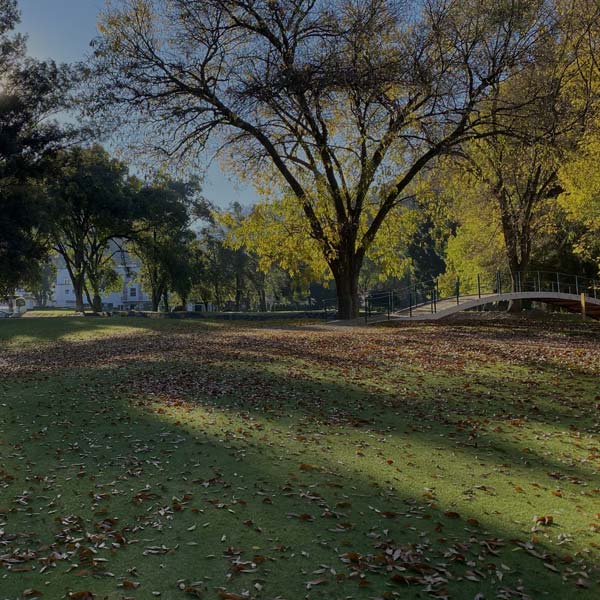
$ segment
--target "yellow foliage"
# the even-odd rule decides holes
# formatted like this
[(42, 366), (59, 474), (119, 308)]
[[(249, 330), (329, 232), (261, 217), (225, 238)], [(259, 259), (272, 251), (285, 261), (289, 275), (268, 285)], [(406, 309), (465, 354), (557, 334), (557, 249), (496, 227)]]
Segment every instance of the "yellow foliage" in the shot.
[(594, 133), (583, 139), (577, 151), (573, 153), (561, 168), (559, 174), (564, 191), (559, 198), (559, 202), (569, 219), (574, 222), (582, 225), (585, 232), (575, 243), (575, 251), (585, 258), (595, 260), (600, 267), (600, 171), (597, 167), (600, 163), (600, 137), (599, 133)]

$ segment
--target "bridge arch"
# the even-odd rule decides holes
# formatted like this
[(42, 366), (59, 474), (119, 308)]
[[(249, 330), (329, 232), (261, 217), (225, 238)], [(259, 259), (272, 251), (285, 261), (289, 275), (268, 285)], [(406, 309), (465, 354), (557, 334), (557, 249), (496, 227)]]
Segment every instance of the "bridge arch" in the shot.
[(584, 312), (590, 317), (600, 319), (600, 281), (579, 276), (536, 271), (528, 274), (512, 273), (508, 278), (498, 273), (492, 278), (478, 275), (470, 281), (456, 280), (454, 293), (450, 293), (446, 284), (446, 296), (442, 295), (437, 281), (416, 284), (397, 290), (379, 290), (367, 295), (365, 299), (365, 321), (370, 322), (384, 319), (421, 320), (439, 320), (450, 316), (459, 312), (491, 304), (506, 303), (519, 300), (539, 302), (562, 307), (572, 312)]

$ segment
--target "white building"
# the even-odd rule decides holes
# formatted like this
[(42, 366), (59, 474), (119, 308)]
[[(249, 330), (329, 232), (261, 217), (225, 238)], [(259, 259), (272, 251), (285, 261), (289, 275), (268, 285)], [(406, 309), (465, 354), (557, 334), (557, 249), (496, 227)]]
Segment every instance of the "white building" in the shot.
[[(147, 309), (151, 307), (151, 299), (144, 291), (139, 280), (139, 264), (132, 260), (129, 255), (116, 255), (120, 262), (115, 264), (115, 270), (123, 282), (119, 291), (109, 292), (102, 295), (103, 310)], [(75, 296), (71, 280), (62, 260), (58, 259), (56, 264), (57, 268), (56, 279), (50, 305), (59, 308), (75, 308)], [(84, 302), (88, 299), (84, 296)]]

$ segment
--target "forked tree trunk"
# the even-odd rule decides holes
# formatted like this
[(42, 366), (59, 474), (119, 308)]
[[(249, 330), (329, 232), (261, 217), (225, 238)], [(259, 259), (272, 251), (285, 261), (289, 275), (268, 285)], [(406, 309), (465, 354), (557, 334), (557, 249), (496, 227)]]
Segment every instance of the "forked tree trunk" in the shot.
[(90, 282), (91, 290), (91, 295), (88, 291), (86, 286), (86, 293), (88, 300), (93, 312), (98, 313), (102, 312), (102, 301), (98, 283), (91, 278), (88, 278)]
[(92, 288), (93, 290), (91, 294), (87, 286), (84, 286), (85, 294), (89, 305), (94, 313), (100, 313), (102, 310), (102, 302), (101, 297), (98, 290), (97, 291), (92, 284)]

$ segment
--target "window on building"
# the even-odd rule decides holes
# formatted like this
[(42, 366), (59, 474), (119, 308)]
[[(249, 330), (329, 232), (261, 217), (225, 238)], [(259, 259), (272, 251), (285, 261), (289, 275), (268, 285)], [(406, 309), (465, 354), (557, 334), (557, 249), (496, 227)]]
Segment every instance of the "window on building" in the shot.
[(137, 295), (137, 289), (135, 287), (131, 287), (130, 290), (130, 296), (132, 297), (136, 297)]

